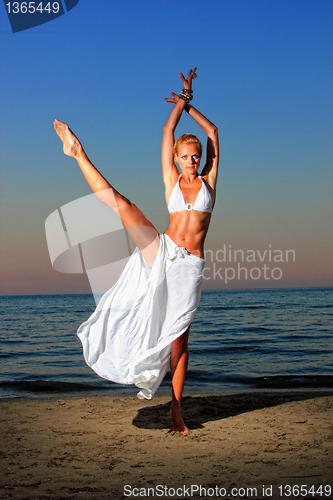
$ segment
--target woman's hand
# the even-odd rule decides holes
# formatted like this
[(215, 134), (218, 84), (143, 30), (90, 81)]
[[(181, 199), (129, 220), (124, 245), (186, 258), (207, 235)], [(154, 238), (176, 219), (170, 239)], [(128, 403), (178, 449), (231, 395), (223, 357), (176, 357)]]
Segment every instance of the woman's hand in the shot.
[(165, 98), (164, 100), (167, 102), (175, 104), (179, 101), (180, 97), (176, 94), (172, 92), (171, 91), (171, 96), (172, 94), (173, 98)]
[[(186, 80), (184, 76), (181, 72), (180, 75), (182, 80), (183, 86), (184, 90), (185, 89), (191, 90), (192, 84), (192, 79), (196, 78), (196, 73), (195, 73), (197, 68), (192, 69), (194, 70), (190, 70), (187, 78)], [(171, 103), (176, 104), (179, 100), (180, 99), (178, 95), (171, 91), (171, 96), (172, 94), (173, 98), (165, 98), (165, 101)]]
[(196, 78), (196, 73), (195, 73), (197, 69), (196, 67), (192, 70), (190, 70), (188, 76), (186, 80), (184, 76), (181, 72), (180, 74), (181, 80), (182, 78), (183, 87), (184, 89), (188, 89), (191, 90), (192, 86), (192, 79)]

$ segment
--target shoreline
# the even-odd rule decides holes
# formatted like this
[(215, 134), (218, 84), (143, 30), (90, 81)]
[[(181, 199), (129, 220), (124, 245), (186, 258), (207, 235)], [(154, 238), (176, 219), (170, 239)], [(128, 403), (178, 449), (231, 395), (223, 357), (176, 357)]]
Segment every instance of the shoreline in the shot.
[[(212, 395), (195, 394), (184, 396), (182, 405), (184, 419), (190, 431), (186, 437), (170, 432), (171, 421), (169, 411), (171, 396), (156, 396), (151, 400), (142, 400), (128, 396), (55, 395), (51, 398), (20, 398), (0, 400), (2, 437), (2, 477), (0, 491), (1, 499), (25, 500), (34, 499), (110, 499), (136, 498), (132, 490), (123, 490), (127, 484), (133, 488), (151, 488), (149, 498), (171, 498), (170, 494), (161, 496), (156, 490), (157, 484), (170, 488), (189, 487), (200, 484), (203, 488), (224, 488), (229, 492), (234, 488), (256, 488), (257, 495), (250, 498), (281, 498), (279, 487), (283, 488), (287, 485), (331, 485), (333, 491), (333, 474), (330, 457), (333, 453), (333, 390), (280, 391), (276, 390)], [(263, 494), (263, 485), (272, 486), (272, 495)], [(193, 497), (201, 498), (198, 491)], [(186, 495), (173, 498), (190, 498)], [(209, 495), (204, 498), (220, 498)]]
[[(258, 377), (243, 377), (243, 384), (239, 381), (205, 384), (201, 385), (195, 385), (188, 380), (192, 376), (189, 370), (183, 395), (217, 395), (238, 393), (242, 394), (268, 392), (298, 392), (315, 391), (322, 392), (333, 391), (333, 375), (329, 373), (316, 375), (299, 373), (276, 375), (265, 375)], [(135, 397), (139, 389), (132, 384), (122, 385), (103, 380), (104, 385), (95, 383), (71, 381), (38, 379), (36, 380), (8, 380), (0, 381), (0, 401), (17, 398), (27, 399), (50, 398), (67, 396), (74, 398), (78, 396), (95, 397)], [(167, 396), (171, 393), (171, 379), (170, 372), (168, 372), (158, 390), (156, 397)]]
[[(37, 390), (35, 391), (22, 390), (12, 394), (0, 395), (0, 403), (8, 401), (45, 401), (59, 399), (78, 399), (82, 398), (86, 399), (95, 398), (126, 399), (137, 399), (138, 388), (131, 386), (132, 390), (127, 392), (115, 391), (102, 388), (87, 390), (87, 389), (68, 391), (55, 390), (51, 392)], [(328, 395), (333, 395), (333, 388), (329, 387), (288, 387), (282, 388), (278, 387), (248, 388), (234, 388), (224, 389), (220, 391), (208, 390), (204, 391), (194, 390), (190, 386), (188, 392), (185, 385), (183, 396), (183, 400), (187, 397), (209, 397), (214, 396), (218, 397), (222, 396), (241, 395), (268, 395), (276, 394), (289, 396), (300, 394), (316, 394), (316, 397)], [(151, 401), (155, 401), (159, 398), (171, 398), (171, 386), (165, 386), (161, 392), (161, 386)]]

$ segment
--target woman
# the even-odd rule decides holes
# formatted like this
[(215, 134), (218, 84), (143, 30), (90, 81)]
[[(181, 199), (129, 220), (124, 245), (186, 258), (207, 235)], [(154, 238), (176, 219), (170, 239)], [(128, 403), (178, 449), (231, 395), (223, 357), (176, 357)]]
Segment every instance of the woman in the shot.
[[(113, 188), (91, 163), (78, 140), (66, 124), (55, 119), (54, 127), (62, 141), (65, 154), (75, 158), (91, 188), (98, 197), (120, 216), (123, 223), (137, 247), (116, 285), (104, 295), (92, 316), (78, 330), (86, 361), (100, 376), (121, 383), (135, 383), (141, 390), (137, 397), (151, 398), (160, 384), (170, 363), (172, 382), (172, 395), (171, 414), (174, 431), (189, 434), (181, 415), (181, 400), (188, 363), (188, 340), (190, 325), (200, 300), (204, 251), (203, 245), (208, 229), (215, 200), (219, 150), (217, 128), (189, 103), (192, 98), (192, 79), (196, 77), (195, 69), (189, 72), (187, 79), (181, 74), (183, 89), (180, 96), (172, 93), (172, 98), (164, 100), (175, 105), (164, 127), (162, 146), (162, 163), (166, 202), (170, 213), (170, 225), (165, 234), (160, 234), (138, 208)], [(202, 152), (201, 142), (194, 136), (187, 133), (175, 142), (174, 132), (184, 109), (189, 113), (207, 135), (207, 159), (201, 175), (198, 174)], [(177, 169), (175, 161), (178, 163), (181, 173)]]

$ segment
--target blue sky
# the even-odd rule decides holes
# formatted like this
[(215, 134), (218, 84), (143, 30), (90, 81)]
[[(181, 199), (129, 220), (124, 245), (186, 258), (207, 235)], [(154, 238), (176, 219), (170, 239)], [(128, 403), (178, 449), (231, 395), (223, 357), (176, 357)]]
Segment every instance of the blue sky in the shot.
[[(1, 164), (1, 226), (2, 294), (90, 292), (85, 276), (60, 274), (52, 270), (46, 245), (44, 223), (49, 214), (61, 206), (90, 192), (73, 160), (65, 157), (52, 126), (54, 117), (67, 122), (82, 141), (93, 162), (118, 189), (138, 204), (161, 232), (167, 228), (168, 218), (165, 205), (160, 163), (160, 148), (163, 125), (172, 107), (162, 99), (181, 90), (179, 74), (197, 65), (198, 78), (194, 82), (194, 105), (219, 127), (221, 150), (221, 167), (217, 202), (206, 247), (215, 252), (226, 244), (238, 249), (295, 249), (296, 262), (283, 264), (283, 279), (276, 281), (235, 280), (227, 286), (219, 279), (205, 283), (206, 287), (311, 286), (332, 286), (332, 46), (332, 1), (297, 0), (195, 0), (191, 2), (129, 0), (120, 2), (80, 0), (77, 6), (62, 17), (36, 28), (12, 34), (3, 4), (0, 24), (1, 104), (0, 128)], [(204, 137), (188, 116), (184, 116), (179, 126), (179, 134), (190, 131)]]

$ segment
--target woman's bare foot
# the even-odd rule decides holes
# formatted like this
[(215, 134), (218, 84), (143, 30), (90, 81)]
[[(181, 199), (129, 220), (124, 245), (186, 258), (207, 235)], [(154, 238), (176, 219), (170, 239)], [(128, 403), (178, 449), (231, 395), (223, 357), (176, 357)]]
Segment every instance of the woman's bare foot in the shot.
[(53, 123), (55, 130), (57, 134), (63, 142), (63, 150), (66, 155), (76, 158), (83, 150), (82, 146), (80, 142), (68, 126), (68, 125), (56, 119)]
[(173, 431), (175, 432), (179, 432), (183, 435), (188, 435), (189, 431), (185, 424), (181, 415), (181, 411), (180, 404), (178, 403), (172, 402), (170, 411), (173, 424)]

